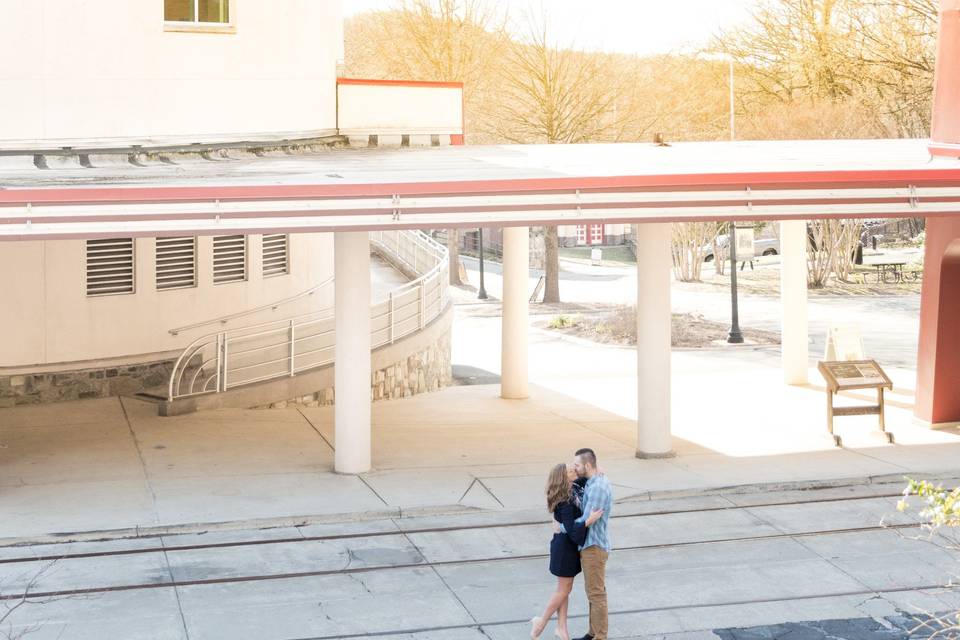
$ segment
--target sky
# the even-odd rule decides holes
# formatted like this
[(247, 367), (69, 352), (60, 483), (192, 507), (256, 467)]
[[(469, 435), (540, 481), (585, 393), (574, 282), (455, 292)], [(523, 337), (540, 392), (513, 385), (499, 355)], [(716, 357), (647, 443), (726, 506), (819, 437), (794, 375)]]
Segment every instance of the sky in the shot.
[[(718, 30), (736, 25), (749, 17), (749, 9), (757, 5), (757, 0), (542, 0), (542, 3), (529, 0), (499, 0), (502, 5), (518, 16), (542, 5), (546, 10), (553, 33), (552, 39), (561, 46), (571, 46), (579, 49), (634, 54), (665, 53), (704, 45)], [(397, 4), (397, 0), (342, 0), (345, 17), (367, 10), (389, 9)]]

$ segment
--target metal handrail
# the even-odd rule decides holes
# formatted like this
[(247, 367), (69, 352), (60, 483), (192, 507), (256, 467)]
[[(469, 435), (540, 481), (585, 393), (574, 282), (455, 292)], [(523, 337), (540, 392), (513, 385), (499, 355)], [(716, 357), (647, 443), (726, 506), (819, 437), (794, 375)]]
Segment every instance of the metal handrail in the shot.
[(334, 278), (330, 277), (319, 284), (287, 298), (254, 308), (222, 316), (212, 319), (175, 328), (168, 331), (172, 335), (177, 335), (181, 332), (186, 331), (216, 323), (225, 324), (229, 321), (255, 314), (264, 311), (268, 309), (275, 310), (279, 307), (311, 295), (333, 282)]
[[(194, 340), (183, 349), (172, 370), (168, 386), (168, 400), (219, 392), (256, 382), (290, 376), (332, 363), (335, 340), (333, 313), (327, 308), (289, 317), (204, 335)], [(446, 308), (449, 297), (449, 262), (447, 248), (420, 231), (374, 231), (370, 235), (371, 245), (391, 261), (418, 275), (415, 279), (392, 288), (385, 298), (371, 305), (371, 322), (386, 325), (371, 329), (371, 348), (377, 348), (423, 329)], [(329, 279), (307, 291), (277, 303), (177, 329), (181, 331), (252, 314), (308, 295), (333, 281)]]

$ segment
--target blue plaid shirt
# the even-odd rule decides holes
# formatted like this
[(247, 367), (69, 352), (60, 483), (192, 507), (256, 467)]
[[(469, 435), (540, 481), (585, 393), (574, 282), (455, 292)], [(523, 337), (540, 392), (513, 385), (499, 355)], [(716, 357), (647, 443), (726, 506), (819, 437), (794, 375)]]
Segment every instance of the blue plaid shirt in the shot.
[(612, 489), (606, 476), (597, 474), (588, 480), (584, 490), (584, 495), (582, 508), (583, 514), (577, 521), (583, 523), (594, 509), (603, 509), (603, 515), (587, 529), (586, 539), (580, 550), (593, 546), (599, 546), (608, 552), (612, 550), (608, 532), (608, 525), (612, 504)]

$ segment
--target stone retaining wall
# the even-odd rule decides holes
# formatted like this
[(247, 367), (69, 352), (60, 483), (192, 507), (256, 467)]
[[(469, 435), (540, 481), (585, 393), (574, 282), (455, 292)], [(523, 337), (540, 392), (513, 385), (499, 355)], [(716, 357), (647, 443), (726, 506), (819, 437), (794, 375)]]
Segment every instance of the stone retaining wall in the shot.
[[(374, 364), (376, 368), (371, 374), (371, 401), (402, 398), (425, 392), (436, 391), (452, 382), (451, 349), (451, 335), (449, 328), (429, 345), (402, 359), (384, 366), (378, 365), (374, 354)], [(256, 407), (257, 408), (284, 408), (290, 406), (301, 406), (312, 407), (333, 405), (335, 400), (334, 386), (327, 386), (313, 393), (282, 401)]]
[(0, 408), (29, 404), (43, 403), (134, 394), (148, 388), (166, 385), (172, 370), (173, 360), (164, 361), (43, 373), (0, 376)]

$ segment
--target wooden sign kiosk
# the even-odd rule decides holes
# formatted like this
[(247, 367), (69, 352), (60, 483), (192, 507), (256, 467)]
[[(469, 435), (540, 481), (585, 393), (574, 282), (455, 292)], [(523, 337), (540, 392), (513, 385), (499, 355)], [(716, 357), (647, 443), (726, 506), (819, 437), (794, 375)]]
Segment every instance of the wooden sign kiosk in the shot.
[[(884, 389), (892, 389), (892, 382), (875, 360), (855, 360), (853, 361), (823, 361), (818, 363), (818, 368), (827, 383), (827, 415), (828, 431), (832, 435), (837, 446), (841, 446), (840, 437), (834, 434), (834, 416), (878, 415), (880, 431), (884, 434), (889, 443), (893, 442), (892, 434), (885, 431), (884, 402)], [(839, 391), (877, 388), (877, 405), (834, 407), (834, 397)]]

